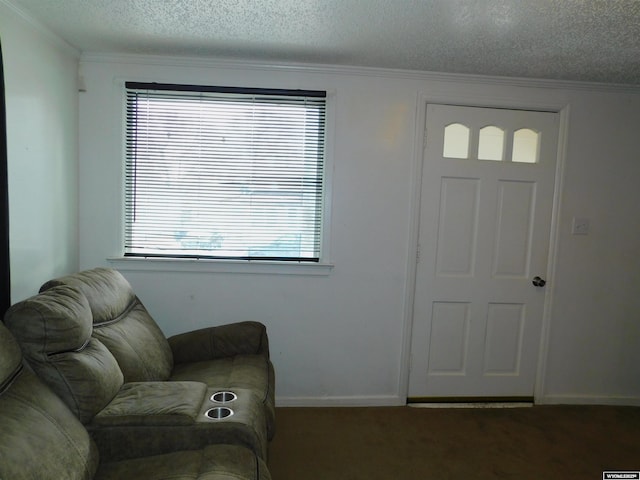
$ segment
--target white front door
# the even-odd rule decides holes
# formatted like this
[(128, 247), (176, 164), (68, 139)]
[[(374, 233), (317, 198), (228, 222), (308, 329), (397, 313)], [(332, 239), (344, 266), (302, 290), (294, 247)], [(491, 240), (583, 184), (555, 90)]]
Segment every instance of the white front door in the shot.
[(428, 104), (426, 118), (426, 146), (424, 151), (420, 209), (419, 254), (416, 278), (409, 387), (409, 398), (460, 397), (532, 397), (536, 375), (545, 293), (544, 280), (546, 274), (557, 155), (558, 113)]

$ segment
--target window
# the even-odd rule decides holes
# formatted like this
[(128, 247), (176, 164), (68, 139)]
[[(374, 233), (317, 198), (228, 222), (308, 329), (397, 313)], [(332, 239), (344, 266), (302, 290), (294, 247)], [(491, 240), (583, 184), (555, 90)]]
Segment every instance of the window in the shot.
[(505, 136), (503, 129), (493, 126), (487, 126), (479, 130), (478, 159), (482, 160), (503, 161), (503, 155)]
[(444, 133), (443, 156), (447, 158), (451, 158), (464, 159), (468, 158), (469, 152), (469, 139), (470, 132), (469, 128), (464, 125), (458, 123), (454, 123), (445, 127)]
[(513, 147), (513, 161), (520, 163), (538, 163), (540, 134), (533, 130), (524, 128), (516, 131), (514, 134)]
[[(469, 146), (471, 138), (477, 140), (477, 160), (503, 161), (524, 164), (536, 164), (539, 160), (539, 146), (541, 138), (539, 133), (529, 128), (523, 128), (514, 132), (506, 131), (499, 127), (491, 125), (475, 130), (473, 138), (470, 128), (460, 123), (453, 123), (444, 128), (442, 157), (456, 159), (470, 159), (470, 151)], [(509, 151), (505, 151), (506, 143), (505, 133), (511, 138), (512, 142), (511, 156), (509, 158)]]
[(126, 99), (125, 256), (145, 256), (317, 262), (321, 259), (323, 212), (326, 91), (314, 91), (230, 88), (126, 82)]

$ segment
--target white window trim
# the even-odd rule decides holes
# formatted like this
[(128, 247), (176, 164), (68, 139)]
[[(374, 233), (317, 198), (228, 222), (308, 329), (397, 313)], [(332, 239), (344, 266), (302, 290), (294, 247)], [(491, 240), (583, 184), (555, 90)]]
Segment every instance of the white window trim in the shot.
[[(115, 78), (114, 82), (120, 107), (120, 146), (119, 150), (121, 162), (120, 181), (120, 228), (118, 240), (121, 254), (107, 257), (106, 261), (114, 268), (124, 271), (151, 271), (207, 273), (220, 273), (325, 276), (330, 275), (334, 268), (331, 252), (331, 239), (334, 157), (334, 147), (337, 95), (335, 89), (324, 89), (326, 93), (325, 132), (325, 154), (323, 194), (323, 218), (321, 238), (321, 256), (319, 262), (242, 260), (197, 258), (143, 257), (124, 256), (124, 224), (125, 212), (124, 208), (126, 145), (126, 90), (125, 85), (126, 81), (153, 82), (164, 82), (160, 79), (138, 79), (130, 77), (126, 78)], [(273, 88), (286, 88), (281, 85), (274, 85)], [(166, 83), (176, 83), (171, 80), (166, 80)], [(309, 87), (310, 90), (323, 88)]]
[(143, 257), (113, 257), (106, 259), (112, 267), (124, 271), (149, 271), (217, 273), (258, 274), (281, 275), (296, 275), (327, 276), (332, 272), (334, 265), (330, 263), (306, 262), (276, 261), (244, 260), (173, 258)]

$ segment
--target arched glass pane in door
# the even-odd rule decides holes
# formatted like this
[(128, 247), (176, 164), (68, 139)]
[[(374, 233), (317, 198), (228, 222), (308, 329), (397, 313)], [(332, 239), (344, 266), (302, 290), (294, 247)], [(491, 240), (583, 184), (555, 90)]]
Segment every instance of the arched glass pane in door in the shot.
[(444, 132), (443, 157), (447, 158), (466, 159), (469, 157), (469, 145), (470, 131), (468, 127), (459, 123), (455, 123), (445, 127)]
[(523, 128), (514, 133), (512, 161), (518, 163), (538, 163), (539, 147), (539, 133), (527, 128)]

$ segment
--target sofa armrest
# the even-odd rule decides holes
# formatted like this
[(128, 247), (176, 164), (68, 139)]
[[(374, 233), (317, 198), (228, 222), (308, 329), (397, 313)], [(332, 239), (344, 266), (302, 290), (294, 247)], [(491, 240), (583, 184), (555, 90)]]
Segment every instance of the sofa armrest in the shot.
[(168, 339), (173, 355), (174, 363), (184, 363), (211, 360), (239, 355), (256, 354), (269, 358), (269, 351), (268, 338), (265, 326), (258, 322), (246, 321), (230, 324), (205, 328), (173, 336)]

